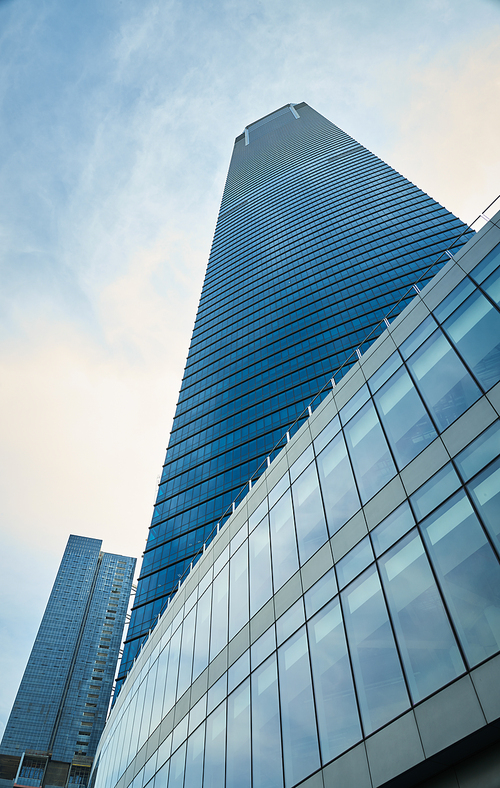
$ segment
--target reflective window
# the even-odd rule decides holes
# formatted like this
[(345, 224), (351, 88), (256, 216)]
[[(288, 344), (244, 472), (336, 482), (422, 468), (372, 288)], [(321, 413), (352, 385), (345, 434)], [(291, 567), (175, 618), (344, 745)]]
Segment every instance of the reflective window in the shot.
[(427, 412), (418, 394), (406, 369), (402, 368), (374, 395), (375, 401), (398, 466), (401, 469), (423, 450), (437, 435)]
[(437, 320), (441, 323), (448, 317), (464, 302), (467, 297), (473, 293), (476, 289), (474, 285), (469, 278), (465, 277), (462, 281), (442, 302), (435, 307), (434, 314)]
[(226, 775), (226, 788), (250, 788), (251, 782), (251, 761), (250, 744), (251, 740), (250, 723), (250, 680), (248, 679), (228, 697), (227, 706), (227, 752)]
[(322, 451), (323, 448), (337, 435), (340, 430), (340, 423), (338, 415), (336, 415), (314, 440), (314, 447), (317, 454)]
[(481, 518), (497, 548), (500, 550), (500, 459), (498, 459), (472, 482), (467, 486), (477, 507)]
[(181, 650), (179, 666), (179, 674), (177, 692), (177, 699), (179, 699), (188, 687), (191, 679), (193, 656), (193, 645), (196, 608), (192, 608), (188, 615), (184, 620), (183, 629)]
[(340, 560), (336, 564), (336, 568), (339, 586), (342, 589), (358, 575), (375, 559), (369, 537), (366, 536)]
[(284, 493), (290, 486), (290, 481), (288, 471), (280, 480), (271, 490), (268, 495), (269, 504), (269, 508), (273, 507), (275, 503), (279, 500)]
[(282, 720), (283, 754), (285, 777), (285, 787), (289, 788), (302, 780), (309, 774), (320, 767), (320, 763), (311, 679), (307, 639), (305, 629), (302, 628), (278, 650), (281, 716)]
[(313, 462), (296, 480), (292, 485), (292, 490), (300, 563), (304, 564), (326, 541), (328, 537), (315, 462)]
[(277, 643), (280, 645), (288, 639), (298, 628), (304, 624), (305, 618), (303, 598), (300, 598), (297, 602), (290, 607), (276, 622)]
[(271, 654), (276, 648), (276, 640), (275, 627), (274, 624), (264, 632), (251, 646), (251, 666), (253, 670)]
[(436, 323), (430, 314), (400, 346), (400, 351), (404, 359), (408, 359), (415, 351), (433, 332), (436, 328)]
[(249, 600), (248, 577), (248, 544), (246, 541), (237, 551), (230, 560), (230, 583), (229, 616), (229, 641), (242, 628), (249, 619)]
[(379, 556), (390, 547), (409, 530), (412, 528), (415, 522), (409, 505), (406, 501), (400, 506), (371, 531), (371, 537), (374, 548), (375, 555)]
[(168, 788), (182, 788), (183, 786), (186, 749), (186, 742), (174, 752), (171, 758), (170, 765)]
[(398, 352), (394, 352), (387, 360), (369, 379), (368, 384), (373, 395), (401, 366), (403, 362)]
[(167, 674), (165, 686), (165, 691), (163, 709), (163, 717), (171, 709), (174, 703), (177, 683), (179, 659), (180, 653), (180, 647), (181, 627), (177, 627), (172, 637), (170, 649)]
[(417, 520), (421, 520), (461, 486), (460, 481), (451, 463), (449, 463), (418, 489), (410, 498)]
[(297, 548), (290, 489), (270, 511), (270, 520), (273, 576), (275, 592), (298, 570), (298, 561)]
[(483, 287), (493, 301), (500, 307), (500, 267), (484, 282)]
[(418, 702), (442, 686), (456, 678), (465, 668), (420, 538), (416, 531), (412, 531), (379, 561), (381, 574), (413, 701)]
[(207, 702), (207, 712), (210, 713), (219, 705), (226, 696), (227, 692), (227, 673), (224, 673), (210, 688), (208, 691)]
[(308, 625), (312, 671), (318, 719), (320, 744), (323, 764), (328, 762), (360, 740), (361, 730), (340, 607), (338, 597), (313, 618)]
[[(202, 784), (203, 770), (203, 760), (205, 745), (205, 722), (194, 731), (187, 741), (187, 748), (185, 774), (185, 781), (184, 785), (190, 788), (201, 788)], [(159, 787), (155, 783), (155, 788)]]
[(498, 592), (500, 585), (500, 566), (464, 492), (462, 490), (421, 524), (424, 540), (465, 653), (470, 665), (474, 665), (497, 652), (500, 647), (500, 600)]
[(278, 689), (276, 654), (273, 654), (265, 663), (252, 674), (251, 679), (252, 707), (252, 750), (253, 788), (279, 788), (283, 785), (282, 768), (282, 759)]
[(204, 764), (204, 771), (203, 788), (224, 788), (225, 784), (225, 762), (226, 716), (226, 703), (224, 702), (218, 706), (214, 712), (207, 718), (206, 723), (205, 757)]
[(209, 655), (210, 622), (211, 606), (211, 588), (208, 588), (199, 599), (197, 611), (195, 640), (194, 645), (193, 676), (194, 681), (208, 665)]
[(314, 584), (306, 593), (304, 598), (307, 618), (309, 618), (320, 609), (329, 601), (330, 601), (337, 592), (337, 585), (335, 571), (333, 567)]
[(481, 293), (476, 292), (444, 323), (444, 327), (462, 356), (482, 385), (487, 390), (500, 380), (500, 313)]
[(366, 403), (369, 398), (369, 392), (366, 383), (357, 393), (353, 395), (343, 408), (339, 411), (340, 419), (344, 426), (360, 408)]
[(321, 453), (318, 458), (318, 467), (330, 536), (335, 534), (350, 518), (360, 507), (359, 498), (343, 435), (339, 433)]
[(500, 447), (500, 421), (496, 421), (494, 424), (482, 433), (466, 448), (455, 457), (455, 463), (464, 482), (470, 479), (490, 462), (497, 457)]
[(290, 476), (292, 483), (296, 479), (309, 464), (313, 461), (314, 457), (314, 453), (312, 445), (309, 445), (306, 449), (293, 464), (290, 468)]
[(238, 686), (250, 673), (250, 653), (247, 649), (228, 670), (228, 693), (232, 692), (234, 688)]
[(267, 515), (252, 532), (249, 537), (250, 587), (250, 618), (268, 601), (272, 595), (272, 586), (270, 540), (268, 518)]
[(383, 487), (395, 475), (396, 470), (374, 407), (373, 402), (369, 401), (362, 409), (349, 423), (345, 428), (346, 438), (362, 502), (365, 503)]
[(441, 331), (436, 331), (409, 360), (408, 364), (413, 374), (420, 392), (441, 430), (443, 430), (452, 423), (480, 397), (481, 392), (473, 380)]
[(407, 692), (376, 567), (371, 567), (342, 592), (342, 597), (345, 623), (363, 724), (365, 734), (369, 734), (400, 714), (409, 707)]
[(495, 270), (500, 266), (500, 243), (497, 246), (493, 248), (477, 266), (473, 270), (470, 275), (476, 282), (481, 283)]
[(211, 640), (210, 647), (210, 661), (222, 650), (227, 643), (228, 623), (228, 565), (226, 564), (222, 570), (213, 581), (212, 605)]

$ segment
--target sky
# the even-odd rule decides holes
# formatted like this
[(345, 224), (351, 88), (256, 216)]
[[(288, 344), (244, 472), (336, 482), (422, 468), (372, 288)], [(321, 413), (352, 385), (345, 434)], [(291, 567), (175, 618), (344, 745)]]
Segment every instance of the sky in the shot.
[(290, 101), (308, 103), (468, 223), (473, 221), (500, 192), (500, 0), (139, 0), (0, 0), (0, 661), (0, 737), (9, 714), (69, 533), (101, 538), (105, 551), (142, 556), (234, 138), (246, 125)]

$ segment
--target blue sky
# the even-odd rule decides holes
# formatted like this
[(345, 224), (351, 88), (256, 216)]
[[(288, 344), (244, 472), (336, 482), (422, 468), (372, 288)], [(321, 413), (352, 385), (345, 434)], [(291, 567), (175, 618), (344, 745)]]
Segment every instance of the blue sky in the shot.
[(104, 539), (104, 550), (140, 556), (143, 549), (233, 141), (247, 124), (289, 101), (306, 101), (465, 220), (472, 221), (500, 191), (498, 132), (500, 125), (500, 3), (496, 0), (301, 0), (163, 0), (0, 0), (0, 456), (2, 471), (0, 478), (0, 665), (4, 678), (0, 695), (0, 736), (7, 719), (69, 532)]

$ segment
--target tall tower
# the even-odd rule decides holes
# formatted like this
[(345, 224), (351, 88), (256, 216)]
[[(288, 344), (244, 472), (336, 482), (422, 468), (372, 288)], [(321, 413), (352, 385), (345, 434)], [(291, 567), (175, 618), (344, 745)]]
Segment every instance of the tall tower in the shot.
[(236, 138), (146, 548), (119, 675), (123, 680), (149, 631), (181, 577), (240, 490), (296, 417), (337, 369), (337, 382), (356, 360), (356, 350), (371, 332), (370, 343), (380, 332), (379, 323), (392, 307), (395, 315), (406, 306), (408, 287), (419, 278), (422, 286), (438, 271), (430, 266), (442, 249), (458, 249), (470, 236), (463, 223), (409, 181), (305, 103), (287, 105), (253, 123)]
[(119, 555), (101, 552), (101, 540), (71, 535), (68, 541), (26, 669), (0, 746), (0, 757), (3, 778), (12, 777), (20, 785), (65, 785), (67, 779), (83, 783), (105, 723), (121, 642), (136, 559)]

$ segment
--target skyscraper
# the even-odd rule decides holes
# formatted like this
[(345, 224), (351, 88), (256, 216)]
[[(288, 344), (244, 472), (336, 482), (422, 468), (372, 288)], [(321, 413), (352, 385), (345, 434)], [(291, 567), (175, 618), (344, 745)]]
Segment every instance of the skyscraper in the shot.
[(171, 592), (224, 513), (288, 427), (335, 371), (337, 382), (356, 360), (356, 351), (371, 331), (370, 343), (381, 332), (380, 321), (392, 308), (395, 315), (409, 301), (408, 286), (419, 279), (421, 288), (445, 261), (436, 252), (457, 249), (471, 236), (460, 221), (422, 191), (306, 104), (290, 104), (249, 125), (235, 142), (178, 403), (145, 552), (119, 675), (122, 680)]
[(80, 784), (84, 782), (105, 723), (121, 642), (136, 560), (129, 557), (101, 552), (101, 540), (71, 535), (69, 539), (0, 746), (1, 777), (21, 785), (35, 786), (46, 785), (65, 786), (67, 781)]

